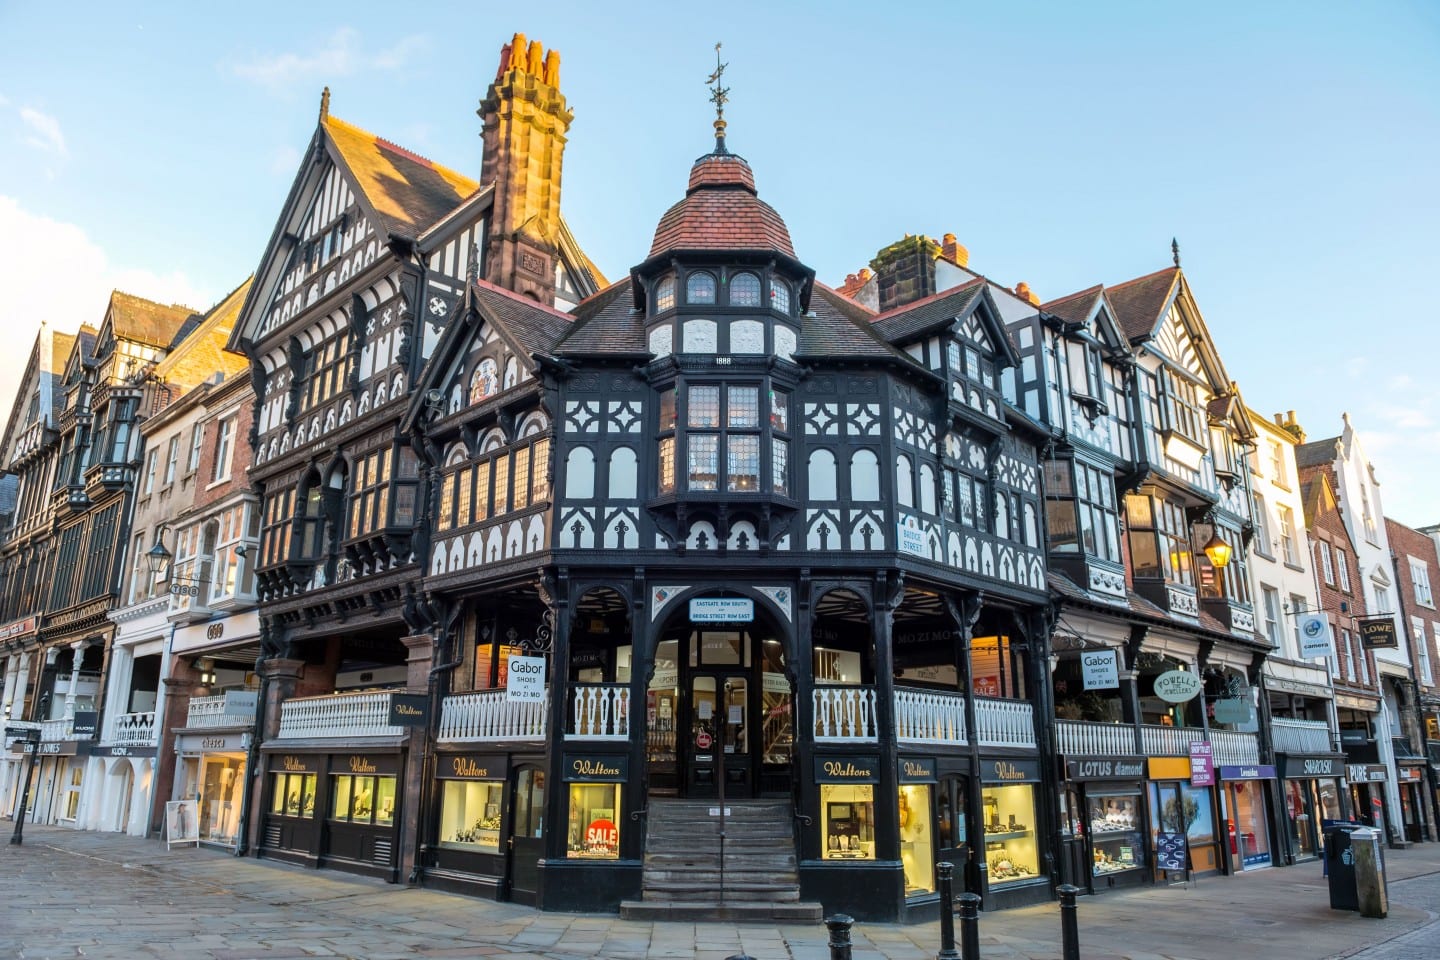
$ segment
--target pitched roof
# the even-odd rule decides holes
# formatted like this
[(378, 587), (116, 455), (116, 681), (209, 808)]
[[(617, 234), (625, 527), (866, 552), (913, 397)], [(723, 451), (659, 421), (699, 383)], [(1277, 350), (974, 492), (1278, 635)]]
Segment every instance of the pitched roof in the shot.
[(1319, 440), (1298, 444), (1295, 448), (1295, 456), (1298, 468), (1328, 465), (1334, 461), (1336, 454), (1336, 446), (1341, 437), (1336, 436)]
[(504, 329), (520, 347), (531, 354), (549, 352), (571, 327), (571, 316), (483, 280), (475, 280), (471, 287), (478, 307)]
[(912, 336), (949, 321), (966, 311), (981, 293), (987, 281), (978, 277), (960, 285), (875, 316), (872, 321), (877, 331), (888, 340), (895, 341)]
[(179, 332), (196, 312), (188, 307), (180, 305), (164, 305), (116, 290), (111, 295), (109, 315), (115, 337), (160, 347), (168, 348), (174, 343)]
[(795, 257), (788, 229), (779, 214), (769, 205), (758, 198), (752, 170), (744, 159), (735, 154), (711, 154), (699, 158), (692, 167), (685, 197), (664, 214), (657, 225), (650, 253), (652, 257), (669, 250), (747, 250), (776, 251)]
[(630, 356), (649, 355), (643, 315), (633, 309), (629, 294), (631, 281), (627, 278), (613, 284), (579, 304), (573, 311), (575, 319), (568, 334), (555, 347), (553, 352), (560, 356), (609, 355)]
[(1121, 330), (1133, 342), (1145, 339), (1153, 332), (1158, 323), (1161, 313), (1180, 274), (1179, 267), (1170, 267), (1114, 286), (1106, 287), (1104, 292), (1112, 305)]
[(804, 319), (795, 355), (823, 359), (864, 358), (898, 360), (908, 367), (923, 369), (911, 357), (887, 343), (870, 321), (869, 311), (828, 287), (817, 283), (810, 303), (811, 309)]
[(1103, 285), (1098, 284), (1087, 289), (1041, 304), (1041, 310), (1073, 323), (1084, 323), (1094, 310), (1096, 302), (1104, 291)]
[(414, 236), (442, 217), (479, 188), (477, 182), (331, 115), (326, 115), (320, 123), (352, 177), (384, 224), (388, 233)]

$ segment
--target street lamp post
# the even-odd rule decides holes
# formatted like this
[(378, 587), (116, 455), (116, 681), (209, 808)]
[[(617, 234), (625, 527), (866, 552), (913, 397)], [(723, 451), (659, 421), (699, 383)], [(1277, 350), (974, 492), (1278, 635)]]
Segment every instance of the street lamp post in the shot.
[[(35, 768), (39, 753), (41, 730), (37, 727), (23, 729), (23, 741), (29, 745), (29, 756), (22, 791), (19, 798), (14, 828), (9, 845), (21, 845), (23, 841), (23, 828), (27, 812), (28, 800)], [(47, 714), (50, 698), (48, 693), (41, 697), (39, 704), (39, 715), (43, 718)], [(7, 728), (8, 733), (17, 728)]]

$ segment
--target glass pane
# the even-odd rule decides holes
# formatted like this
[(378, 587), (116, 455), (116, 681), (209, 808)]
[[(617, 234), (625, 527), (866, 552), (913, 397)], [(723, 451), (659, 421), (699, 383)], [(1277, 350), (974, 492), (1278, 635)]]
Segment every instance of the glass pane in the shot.
[(732, 278), (729, 298), (731, 306), (744, 307), (757, 307), (761, 305), (761, 286), (759, 278), (755, 274), (741, 273)]
[(691, 386), (688, 392), (688, 423), (689, 427), (710, 428), (720, 427), (719, 407), (719, 386)]
[(713, 491), (717, 489), (718, 460), (718, 436), (693, 435), (688, 439), (689, 449), (689, 466), (688, 477), (690, 490), (698, 490)]
[(728, 423), (729, 427), (755, 428), (759, 426), (759, 391), (757, 387), (732, 386), (728, 388)]
[(759, 489), (759, 436), (732, 436), (728, 438), (727, 475), (727, 486), (730, 491), (753, 492)]
[(567, 856), (578, 858), (615, 859), (619, 857), (620, 828), (620, 784), (570, 784), (570, 817), (567, 841)]
[(899, 787), (899, 818), (901, 859), (904, 871), (906, 895), (929, 892), (935, 890), (933, 866), (935, 862), (932, 835), (930, 805), (931, 787), (926, 784), (907, 784)]
[(788, 432), (788, 408), (789, 394), (783, 391), (771, 390), (769, 395), (770, 403), (770, 420), (772, 429), (783, 432)]
[(868, 860), (874, 859), (873, 812), (873, 785), (848, 785), (826, 784), (821, 786), (821, 830), (825, 846), (823, 859), (845, 859)]
[(771, 305), (773, 309), (786, 314), (790, 313), (790, 291), (787, 284), (779, 280), (771, 279)]
[(687, 280), (687, 302), (694, 304), (712, 304), (716, 302), (716, 281), (713, 275), (704, 272), (692, 274)]
[(393, 823), (396, 785), (396, 777), (378, 777), (376, 781), (375, 806), (375, 820), (377, 824), (389, 825)]
[(500, 848), (501, 800), (502, 783), (497, 782), (445, 781), (442, 794), (439, 839), (442, 846), (498, 853)]
[(654, 312), (661, 312), (672, 309), (675, 304), (675, 282), (673, 277), (666, 277), (660, 281), (656, 288)]
[(346, 775), (332, 777), (332, 802), (330, 816), (335, 819), (350, 819), (351, 797), (354, 777)]
[(375, 803), (375, 785), (377, 777), (355, 777), (354, 798), (352, 809), (352, 819), (359, 821), (370, 821), (374, 819)]
[(788, 494), (788, 441), (776, 437), (772, 442), (772, 492), (780, 494)]
[(724, 684), (725, 721), (724, 732), (724, 748), (726, 754), (749, 754), (749, 746), (747, 716), (748, 710), (747, 683), (744, 678), (728, 678)]
[(1036, 841), (1034, 791), (1031, 785), (1012, 785), (1000, 787), (986, 786), (982, 792), (986, 857), (991, 885), (1033, 879), (1039, 874), (1038, 850)]
[(675, 485), (675, 438), (671, 436), (660, 439), (659, 448), (659, 492), (664, 493), (673, 492)]

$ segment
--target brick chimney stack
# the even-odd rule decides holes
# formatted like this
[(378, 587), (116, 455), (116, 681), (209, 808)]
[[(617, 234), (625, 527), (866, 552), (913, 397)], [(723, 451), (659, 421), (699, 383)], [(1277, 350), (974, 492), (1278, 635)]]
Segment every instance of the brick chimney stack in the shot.
[(510, 44), (503, 46), (497, 74), (478, 110), (483, 126), (482, 185), (494, 184), (495, 192), (484, 258), (484, 279), (552, 306), (554, 301), (556, 261), (561, 230), (560, 209), (562, 161), (568, 128), (574, 116), (558, 88), (560, 56), (553, 48), (546, 54), (538, 40), (527, 43), (525, 35), (516, 33)]
[(869, 264), (875, 273), (880, 313), (914, 302), (937, 292), (935, 260), (943, 253), (941, 245), (922, 235), (906, 235), (903, 239), (879, 251)]
[(1294, 410), (1290, 410), (1283, 416), (1278, 413), (1274, 414), (1274, 420), (1277, 425), (1291, 434), (1295, 439), (1297, 443), (1305, 443), (1306, 433), (1298, 422)]

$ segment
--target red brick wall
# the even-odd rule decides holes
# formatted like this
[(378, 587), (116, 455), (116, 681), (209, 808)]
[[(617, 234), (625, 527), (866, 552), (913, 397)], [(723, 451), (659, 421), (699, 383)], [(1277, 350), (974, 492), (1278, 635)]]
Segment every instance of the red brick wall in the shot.
[[(230, 496), (237, 491), (249, 488), (247, 473), (252, 458), (248, 439), (253, 417), (253, 391), (247, 379), (243, 386), (222, 385), (221, 396), (214, 402), (208, 403), (194, 504), (199, 508)], [(230, 473), (227, 481), (211, 486), (214, 475), (220, 420), (229, 416), (234, 416), (235, 425), (231, 438)]]
[[(1355, 552), (1341, 514), (1332, 499), (1327, 503), (1321, 488), (1324, 480), (1334, 489), (1334, 473), (1329, 466), (1302, 468), (1301, 481), (1307, 492), (1305, 518), (1309, 532), (1321, 608), (1330, 620), (1339, 671), (1332, 679), (1337, 687), (1347, 686), (1373, 693), (1379, 692), (1373, 654), (1361, 646), (1353, 620), (1365, 615), (1365, 603)], [(1331, 549), (1335, 584), (1326, 583), (1320, 553), (1327, 544)], [(1348, 572), (1348, 584), (1340, 584), (1340, 560), (1342, 555)], [(1364, 657), (1370, 682), (1365, 684), (1361, 679), (1365, 674), (1354, 659)], [(1347, 649), (1344, 632), (1349, 630), (1351, 642)]]
[[(1418, 618), (1424, 622), (1426, 647), (1431, 665), (1432, 679), (1440, 681), (1440, 647), (1436, 641), (1436, 633), (1440, 631), (1440, 611), (1437, 607), (1437, 587), (1440, 583), (1440, 560), (1433, 540), (1425, 535), (1386, 517), (1386, 528), (1392, 552), (1397, 561), (1395, 573), (1401, 602), (1399, 609), (1403, 612), (1403, 628), (1414, 643), (1413, 619)], [(1426, 564), (1431, 592), (1430, 605), (1422, 605), (1417, 598), (1410, 565), (1411, 556)], [(1433, 683), (1425, 685), (1431, 694), (1440, 690), (1440, 684)], [(1418, 658), (1415, 662), (1417, 677), (1424, 681)]]

